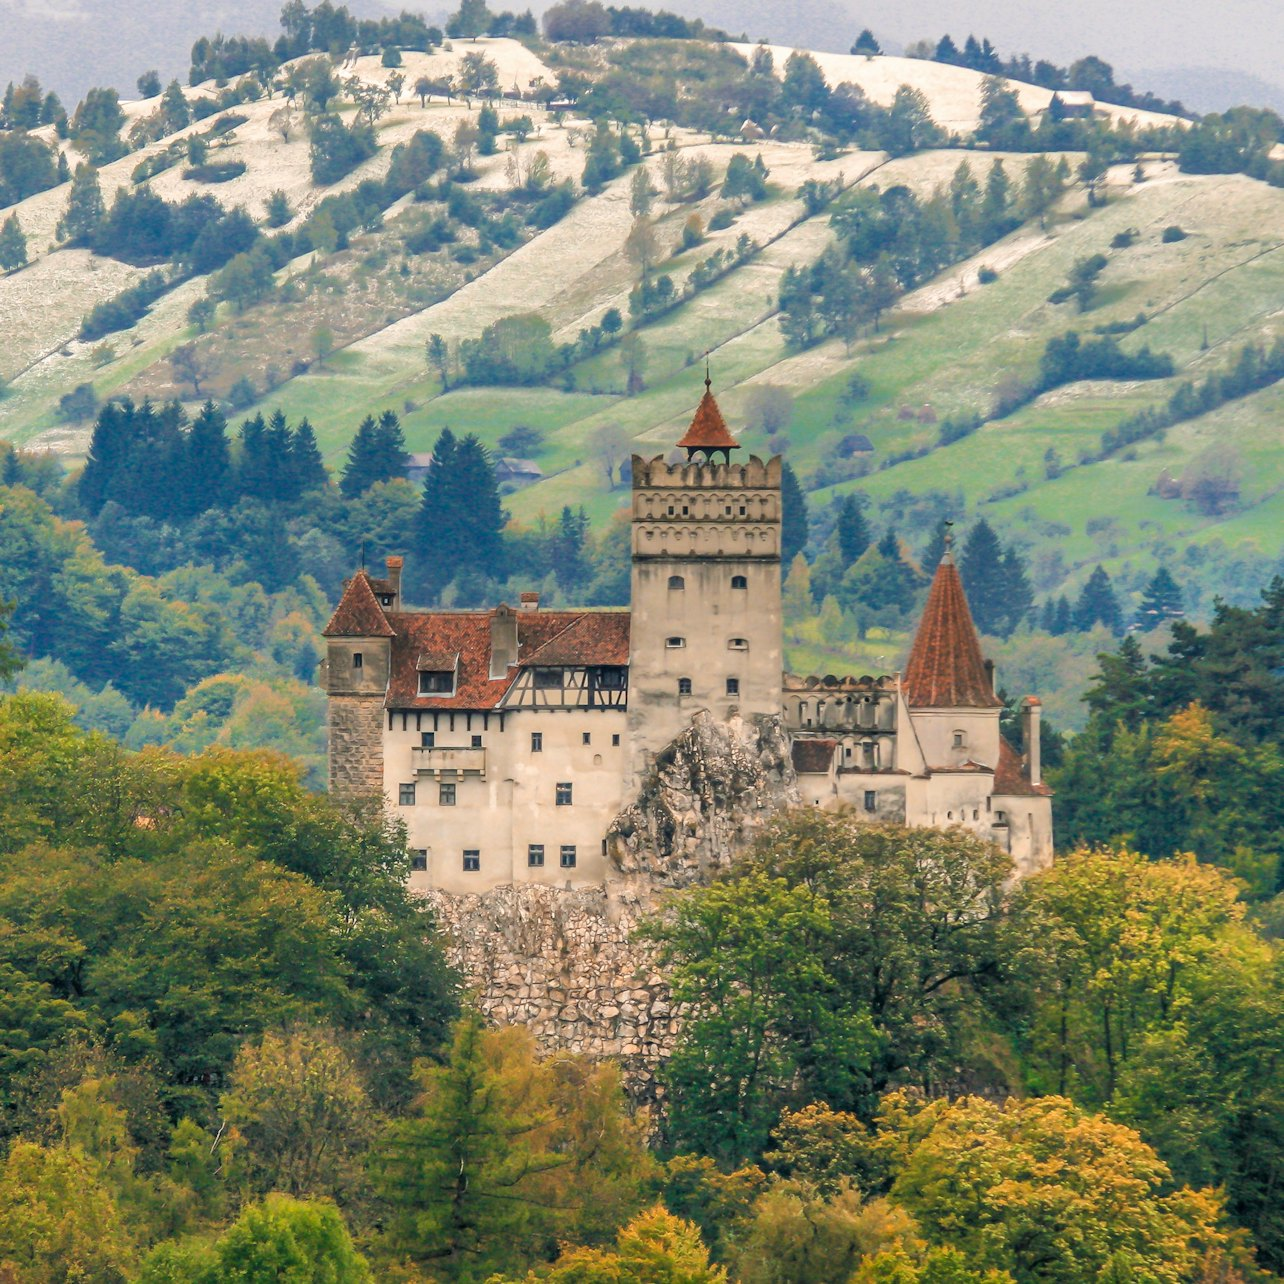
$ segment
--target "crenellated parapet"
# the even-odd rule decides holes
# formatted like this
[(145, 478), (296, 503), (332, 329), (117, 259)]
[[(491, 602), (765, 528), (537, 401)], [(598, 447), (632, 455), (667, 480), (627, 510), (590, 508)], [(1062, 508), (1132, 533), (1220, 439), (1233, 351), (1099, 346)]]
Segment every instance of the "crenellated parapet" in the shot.
[(774, 456), (765, 461), (752, 454), (746, 462), (691, 461), (668, 463), (662, 455), (649, 459), (635, 454), (632, 458), (634, 486), (682, 489), (705, 489), (721, 487), (739, 489), (760, 487), (778, 491), (781, 485), (782, 456)]

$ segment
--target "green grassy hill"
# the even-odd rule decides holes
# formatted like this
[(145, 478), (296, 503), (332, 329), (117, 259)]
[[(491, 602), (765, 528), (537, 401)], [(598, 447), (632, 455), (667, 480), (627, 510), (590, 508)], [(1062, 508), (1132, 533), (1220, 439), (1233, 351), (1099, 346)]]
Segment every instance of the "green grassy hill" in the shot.
[[(545, 476), (505, 500), (522, 523), (575, 503), (601, 523), (623, 502), (596, 455), (600, 430), (613, 425), (643, 452), (663, 452), (680, 432), (698, 396), (706, 353), (727, 419), (742, 425), (758, 386), (784, 387), (795, 399), (786, 452), (818, 509), (850, 489), (866, 493), (879, 516), (920, 547), (933, 515), (986, 516), (1028, 554), (1038, 595), (1072, 592), (1099, 561), (1134, 595), (1160, 560), (1177, 567), (1195, 605), (1206, 606), (1214, 592), (1248, 595), (1282, 554), (1284, 459), (1278, 440), (1279, 387), (1249, 396), (1096, 463), (1079, 465), (1105, 432), (1139, 410), (1162, 403), (1179, 382), (1230, 367), (1241, 347), (1279, 334), (1284, 261), (1284, 191), (1238, 176), (1192, 177), (1162, 158), (1109, 173), (1104, 208), (1090, 208), (1082, 187), (1069, 190), (1042, 227), (1030, 223), (901, 300), (875, 333), (798, 352), (786, 348), (775, 306), (784, 269), (812, 262), (834, 239), (826, 212), (810, 217), (795, 193), (807, 178), (931, 193), (966, 159), (981, 178), (994, 154), (946, 149), (897, 159), (853, 150), (821, 161), (806, 142), (717, 142), (687, 130), (652, 127), (645, 161), (658, 188), (665, 145), (710, 161), (719, 177), (734, 152), (760, 155), (771, 173), (769, 198), (744, 209), (717, 196), (654, 207), (662, 270), (680, 285), (698, 261), (748, 235), (757, 250), (720, 280), (638, 330), (646, 347), (645, 391), (628, 397), (618, 350), (608, 347), (544, 386), (443, 388), (424, 357), (431, 334), (457, 345), (501, 317), (535, 311), (566, 341), (626, 302), (638, 271), (627, 255), (630, 175), (578, 200), (566, 218), (509, 251), (491, 249), (470, 265), (445, 252), (411, 254), (405, 241), (442, 208), (404, 198), (344, 250), (300, 258), (279, 271), (277, 295), (239, 315), (222, 306), (211, 334), (200, 337), (185, 316), (207, 283), (196, 278), (168, 294), (132, 329), (86, 345), (74, 339), (81, 314), (138, 278), (141, 270), (51, 244), (65, 186), (17, 206), (36, 261), (0, 281), (0, 374), (10, 379), (0, 403), (0, 435), (78, 459), (90, 425), (59, 414), (59, 398), (88, 382), (99, 400), (114, 395), (196, 398), (176, 380), (167, 358), (179, 343), (196, 342), (214, 368), (203, 391), (220, 397), (248, 377), (262, 407), (310, 417), (331, 467), (338, 468), (358, 420), (388, 407), (400, 413), (410, 450), (428, 451), (441, 427), (477, 432), (491, 448), (517, 424), (543, 434), (532, 454)], [(448, 138), (477, 105), (409, 100), (379, 121), (381, 152), (332, 189), (311, 185), (303, 129), (286, 142), (267, 124), (281, 99), (239, 105), (246, 118), (216, 155), (248, 164), (245, 176), (208, 191), (261, 217), (270, 191), (285, 190), (300, 221), (324, 196), (385, 172), (391, 145), (426, 127)], [(1077, 383), (1055, 389), (1003, 419), (989, 419), (997, 391), (1014, 378), (1032, 378), (1049, 338), (1125, 322), (1142, 314), (1146, 323), (1120, 339), (1126, 352), (1145, 344), (1174, 358), (1173, 380)], [(1161, 473), (1176, 479), (1213, 446), (1243, 475), (1238, 503), (1214, 517), (1153, 491)], [(543, 151), (555, 177), (579, 177), (586, 127), (523, 103), (538, 132), (516, 150), (522, 164)], [(1092, 309), (1048, 302), (1077, 260), (1100, 252), (1108, 259)], [(532, 51), (510, 41), (481, 41), (508, 84), (551, 72)], [(827, 485), (841, 440), (859, 432), (873, 444), (866, 475)], [(720, 209), (735, 217), (696, 249), (680, 252), (681, 227), (695, 213), (706, 223)], [(940, 421), (975, 411), (988, 419), (980, 431), (937, 449)], [(406, 78), (459, 65), (460, 50), (407, 56)], [(481, 159), (477, 190), (507, 190), (509, 155)], [(202, 189), (170, 169), (150, 183), (172, 200)], [(104, 194), (129, 181), (137, 153), (103, 169)], [(943, 82), (957, 116), (961, 78), (976, 75), (952, 67)], [(312, 349), (318, 328), (332, 333), (336, 350), (321, 363)], [(869, 394), (853, 405), (844, 394), (853, 373), (867, 381)], [(1002, 157), (1014, 182), (1031, 157)], [(374, 58), (356, 68), (368, 80), (383, 76)], [(866, 60), (848, 59), (839, 71), (858, 76)], [(744, 444), (766, 451), (750, 430)], [(983, 266), (998, 278), (981, 286)]]

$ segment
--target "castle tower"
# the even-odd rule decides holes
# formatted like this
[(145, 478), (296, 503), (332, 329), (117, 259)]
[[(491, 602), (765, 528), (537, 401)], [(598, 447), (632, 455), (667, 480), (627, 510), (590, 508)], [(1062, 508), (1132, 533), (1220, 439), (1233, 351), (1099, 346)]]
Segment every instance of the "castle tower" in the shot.
[(634, 456), (632, 476), (632, 610), (628, 712), (635, 771), (640, 771), (704, 709), (721, 719), (731, 714), (779, 714), (782, 669), (780, 533), (781, 515), (781, 459), (731, 461), (738, 444), (729, 432), (706, 378), (705, 392), (688, 431), (677, 445), (688, 454), (685, 464)]
[(999, 761), (999, 714), (1003, 704), (994, 693), (992, 671), (984, 659), (959, 574), (948, 545), (936, 572), (910, 654), (903, 681), (905, 695), (926, 760), (934, 769), (959, 768), (970, 762), (993, 768)]
[[(382, 793), (385, 704), (391, 669), (391, 640), (395, 635), (366, 572), (362, 569), (348, 582), (338, 607), (323, 633), (328, 651), (320, 669), (320, 685), (326, 690), (329, 755), (329, 787), (332, 794), (349, 797)], [(385, 592), (390, 601), (396, 596)]]

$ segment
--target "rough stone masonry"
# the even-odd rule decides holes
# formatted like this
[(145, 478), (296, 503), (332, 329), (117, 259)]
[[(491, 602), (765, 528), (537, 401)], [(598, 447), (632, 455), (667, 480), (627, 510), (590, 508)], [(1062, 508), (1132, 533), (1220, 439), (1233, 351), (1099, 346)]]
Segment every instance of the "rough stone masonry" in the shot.
[(787, 735), (778, 717), (718, 721), (702, 713), (653, 763), (634, 803), (616, 819), (606, 837), (613, 876), (603, 889), (562, 890), (544, 885), (505, 885), (481, 894), (459, 895), (435, 890), (429, 894), (449, 943), (451, 960), (464, 972), (486, 1017), (496, 1023), (528, 1025), (543, 1051), (563, 1050), (620, 1060), (630, 1093), (641, 1102), (657, 1097), (656, 1069), (672, 1047), (680, 1022), (652, 945), (636, 937), (639, 920), (661, 907), (666, 892), (704, 881), (727, 868), (781, 809), (800, 805)]

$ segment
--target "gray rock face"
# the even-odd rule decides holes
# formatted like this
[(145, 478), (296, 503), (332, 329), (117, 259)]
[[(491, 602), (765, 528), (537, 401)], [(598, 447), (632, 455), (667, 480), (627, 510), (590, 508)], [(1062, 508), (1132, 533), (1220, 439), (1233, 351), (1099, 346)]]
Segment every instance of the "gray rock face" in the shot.
[(800, 804), (788, 735), (778, 717), (761, 717), (748, 722), (736, 717), (722, 724), (703, 711), (657, 758), (634, 803), (618, 816), (607, 833), (610, 862), (621, 875), (648, 888), (683, 887), (703, 881), (726, 868), (780, 810)]
[(528, 1025), (543, 1052), (563, 1050), (620, 1060), (630, 1094), (641, 1103), (657, 1098), (656, 1068), (670, 1052), (682, 1021), (650, 943), (636, 937), (638, 921), (659, 904), (666, 889), (689, 886), (725, 869), (779, 810), (799, 803), (788, 738), (777, 717), (719, 723), (704, 713), (661, 754), (640, 788), (638, 800), (616, 819), (607, 835), (613, 868), (620, 874), (607, 888), (570, 891), (534, 884), (500, 886), (482, 894), (458, 895), (437, 891), (428, 894), (449, 942), (450, 960), (463, 971), (485, 1016), (494, 1023)]

